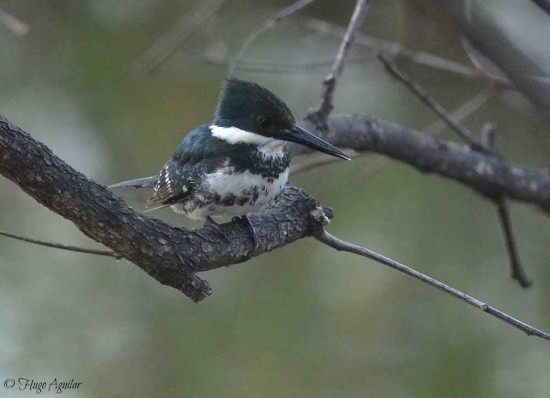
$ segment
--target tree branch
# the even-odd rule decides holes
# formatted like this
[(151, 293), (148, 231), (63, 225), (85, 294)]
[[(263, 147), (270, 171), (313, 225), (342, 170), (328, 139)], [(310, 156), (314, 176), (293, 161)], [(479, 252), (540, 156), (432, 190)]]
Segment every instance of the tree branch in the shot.
[[(221, 225), (231, 244), (220, 238), (217, 230), (206, 228), (188, 231), (136, 212), (104, 187), (89, 180), (58, 158), (44, 145), (33, 139), (26, 133), (0, 116), (0, 173), (10, 179), (43, 205), (73, 222), (84, 233), (140, 267), (160, 282), (183, 292), (196, 301), (202, 300), (210, 294), (208, 284), (196, 277), (194, 273), (243, 262), (253, 257), (311, 235), (321, 227), (331, 213), (320, 209), (318, 201), (302, 190), (292, 186), (286, 187), (281, 199), (264, 213), (250, 217), (259, 235), (258, 248), (254, 249), (247, 229), (237, 222)], [(547, 171), (531, 170), (513, 165), (498, 156), (474, 151), (468, 147), (446, 142), (367, 116), (333, 116), (327, 119), (328, 129), (323, 136), (333, 144), (360, 152), (373, 151), (406, 163), (424, 172), (431, 172), (462, 183), (491, 198), (501, 195), (540, 206), (550, 212), (550, 175)], [(295, 147), (294, 153), (307, 153), (305, 147)], [(303, 127), (310, 128), (312, 122), (302, 121)]]
[(340, 77), (344, 68), (350, 51), (355, 41), (357, 35), (362, 25), (370, 4), (369, 0), (357, 0), (357, 2), (347, 30), (341, 43), (330, 72), (323, 81), (323, 88), (319, 105), (308, 113), (307, 118), (312, 121), (322, 130), (326, 130), (326, 120), (334, 107), (333, 102), (334, 93), (337, 81)]
[(450, 113), (444, 108), (429, 94), (406, 74), (397, 67), (392, 60), (388, 59), (384, 54), (380, 53), (379, 58), (384, 65), (387, 71), (400, 81), (408, 88), (427, 106), (434, 112), (454, 131), (466, 142), (476, 149), (483, 149), (483, 147), (475, 137), (473, 132), (468, 129)]
[(528, 335), (533, 335), (550, 341), (550, 335), (514, 318), (491, 306), (452, 287), (389, 258), (368, 249), (339, 239), (322, 230), (319, 234), (315, 236), (317, 240), (339, 251), (345, 251), (368, 258), (392, 268), (440, 290), (468, 304), (481, 310), (502, 321), (519, 329)]
[[(493, 200), (500, 195), (520, 201), (538, 205), (546, 211), (550, 213), (550, 173), (547, 169), (533, 170), (510, 163), (503, 157), (474, 150), (469, 147), (441, 140), (431, 136), (419, 133), (401, 126), (379, 120), (366, 115), (353, 115), (351, 116), (332, 116), (327, 119), (327, 131), (322, 133), (322, 137), (338, 147), (353, 149), (359, 152), (372, 151), (405, 163), (425, 173), (434, 173), (466, 185)], [(308, 153), (312, 150), (302, 146), (293, 146), (293, 155)], [(316, 127), (312, 121), (304, 120), (300, 123), (304, 128), (312, 130)]]
[(121, 259), (122, 257), (116, 253), (109, 251), (90, 249), (59, 243), (50, 242), (36, 239), (30, 238), (15, 234), (6, 232), (0, 230), (0, 236), (8, 237), (17, 240), (42, 246), (54, 248), (82, 253), (98, 255), (110, 257), (117, 259)]
[[(510, 276), (519, 283), (521, 287), (526, 288), (530, 287), (532, 284), (528, 278), (523, 268), (520, 260), (519, 253), (513, 231), (511, 219), (507, 203), (504, 197), (501, 195), (495, 199), (500, 223), (504, 237), (506, 248), (510, 263)], [(496, 143), (496, 129), (490, 123), (486, 123), (482, 132), (482, 142), (485, 147), (498, 154)]]
[(259, 236), (257, 249), (253, 245), (247, 228), (238, 222), (225, 224), (220, 226), (227, 240), (221, 238), (218, 231), (208, 227), (195, 230), (185, 230), (136, 212), (123, 201), (104, 187), (88, 179), (57, 157), (43, 144), (36, 141), (26, 133), (0, 116), (0, 173), (18, 185), (33, 198), (56, 213), (72, 221), (84, 234), (108, 247), (118, 254), (137, 265), (158, 281), (181, 291), (195, 301), (200, 301), (212, 293), (208, 284), (197, 277), (194, 273), (243, 262), (253, 257), (282, 246), (311, 234), (326, 222), (332, 212), (320, 208), (318, 201), (303, 191), (293, 186), (287, 186), (280, 200), (264, 213), (250, 217)]
[[(491, 99), (497, 95), (500, 90), (499, 88), (493, 85), (484, 89), (479, 93), (451, 111), (452, 116), (459, 122), (467, 119), (471, 115), (478, 110)], [(447, 123), (439, 119), (438, 119), (426, 127), (422, 128), (421, 132), (432, 135), (436, 135), (442, 131)]]
[(504, 198), (501, 197), (497, 202), (497, 206), (500, 223), (503, 231), (506, 248), (510, 263), (510, 274), (511, 278), (518, 282), (521, 287), (526, 288), (530, 287), (532, 283), (528, 278), (521, 264), (519, 253), (514, 235), (511, 221), (507, 204)]

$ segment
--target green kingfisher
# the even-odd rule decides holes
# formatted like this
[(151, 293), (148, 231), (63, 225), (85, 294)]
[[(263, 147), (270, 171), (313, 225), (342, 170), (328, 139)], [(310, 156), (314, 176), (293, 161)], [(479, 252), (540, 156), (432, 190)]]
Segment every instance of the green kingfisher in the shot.
[(221, 232), (217, 223), (211, 217), (236, 217), (242, 219), (250, 233), (255, 246), (257, 242), (257, 235), (247, 215), (260, 212), (276, 199), (288, 181), (290, 157), (286, 142), (295, 142), (343, 159), (350, 160), (347, 155), (330, 144), (298, 126), (292, 113), (286, 104), (270, 91), (255, 83), (236, 79), (228, 79), (217, 106), (213, 122), (199, 127), (189, 133), (181, 142), (179, 147), (157, 175), (113, 184), (109, 188), (127, 187), (142, 188), (154, 188), (154, 193), (147, 201), (147, 210), (150, 211), (170, 206), (172, 210), (194, 220), (203, 220)]

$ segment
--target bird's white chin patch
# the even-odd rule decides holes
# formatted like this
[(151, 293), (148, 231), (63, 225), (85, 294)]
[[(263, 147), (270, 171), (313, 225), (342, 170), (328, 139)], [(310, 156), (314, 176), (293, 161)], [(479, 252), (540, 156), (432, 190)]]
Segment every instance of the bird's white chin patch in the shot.
[(272, 139), (270, 142), (262, 146), (258, 147), (258, 149), (262, 154), (265, 157), (279, 157), (284, 155), (284, 148), (285, 142), (280, 140)]

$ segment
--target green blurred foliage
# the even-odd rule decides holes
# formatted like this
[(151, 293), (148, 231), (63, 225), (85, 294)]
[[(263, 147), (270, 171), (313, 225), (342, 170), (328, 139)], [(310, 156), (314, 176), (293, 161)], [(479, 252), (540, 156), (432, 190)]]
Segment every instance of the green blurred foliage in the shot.
[[(0, 377), (56, 378), (82, 380), (81, 389), (63, 393), (68, 397), (211, 397), (547, 397), (550, 393), (548, 342), (532, 338), (411, 279), (362, 258), (336, 252), (306, 239), (243, 264), (206, 273), (215, 295), (196, 306), (175, 290), (160, 285), (132, 264), (34, 246), (2, 239), (0, 243), (0, 342)], [(131, 72), (134, 60), (192, 8), (195, 1), (72, 1), (2, 0), (0, 6), (30, 25), (30, 34), (19, 38), (0, 26), (0, 112), (53, 149), (55, 153), (98, 182), (106, 184), (156, 173), (187, 131), (211, 119), (225, 70), (201, 61), (205, 50), (234, 55), (246, 35), (287, 1), (230, 1), (156, 71), (140, 78)], [(538, 327), (550, 331), (549, 221), (545, 215), (530, 206), (510, 205), (523, 261), (535, 285), (524, 292), (507, 277), (508, 265), (494, 207), (469, 189), (440, 178), (423, 175), (404, 165), (369, 154), (350, 163), (342, 162), (294, 176), (294, 181), (334, 209), (337, 216), (328, 229), (337, 236), (372, 248), (448, 283)], [(348, 66), (336, 92), (336, 113), (367, 113), (421, 130), (437, 119), (406, 90), (387, 75), (372, 53), (357, 47), (352, 56), (365, 62)], [(363, 32), (466, 63), (452, 18), (440, 7), (426, 0), (373, 1)], [(345, 27), (355, 3), (321, 0), (259, 39), (244, 57), (282, 63), (331, 61), (339, 42), (306, 29), (303, 17), (322, 18)], [(550, 144), (542, 119), (495, 97), (465, 121), (476, 132), (489, 120), (499, 128), (498, 145), (515, 162), (537, 167), (547, 162)], [(9, 181), (0, 178), (0, 228), (35, 237), (92, 247), (97, 246), (69, 223), (40, 206)], [(259, 82), (285, 98), (298, 115), (317, 102), (323, 70), (305, 74), (263, 74), (239, 71), (237, 76)], [(450, 110), (456, 108), (487, 87), (487, 83), (413, 65), (403, 67)], [(156, 215), (177, 225), (197, 226), (163, 210)], [(142, 210), (143, 197), (135, 194), (130, 203)], [(1, 390), (1, 396), (20, 396), (22, 392)], [(449, 131), (441, 132), (443, 139), (456, 139)]]

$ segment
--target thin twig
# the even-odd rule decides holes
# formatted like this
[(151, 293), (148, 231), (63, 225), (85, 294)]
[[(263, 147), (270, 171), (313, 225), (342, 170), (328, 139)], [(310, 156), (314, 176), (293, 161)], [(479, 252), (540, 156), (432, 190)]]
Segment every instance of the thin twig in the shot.
[[(329, 68), (334, 61), (303, 63), (276, 63), (269, 61), (253, 59), (245, 59), (241, 58), (238, 65), (234, 70), (239, 70), (258, 73), (279, 74), (299, 74), (312, 73)], [(230, 58), (214, 54), (206, 54), (202, 60), (208, 64), (219, 66), (229, 66), (234, 62), (235, 58)], [(363, 64), (367, 61), (358, 58), (348, 61), (349, 64)]]
[[(500, 223), (503, 233), (507, 252), (510, 263), (510, 274), (511, 278), (518, 282), (521, 287), (526, 288), (530, 287), (532, 284), (523, 268), (520, 260), (519, 253), (514, 235), (507, 202), (503, 194), (497, 196), (494, 200), (497, 206), (498, 214)], [(496, 142), (496, 130), (494, 126), (488, 123), (484, 127), (482, 134), (482, 141), (484, 146), (495, 153), (497, 153)]]
[(521, 263), (511, 223), (508, 207), (504, 197), (500, 197), (497, 201), (497, 205), (500, 223), (503, 230), (508, 255), (510, 262), (510, 276), (519, 283), (521, 287), (526, 288), (530, 287), (532, 284), (528, 278), (521, 264)]
[(474, 133), (472, 132), (463, 125), (451, 114), (445, 109), (429, 94), (406, 74), (397, 67), (394, 62), (387, 58), (383, 53), (378, 56), (388, 71), (408, 88), (425, 104), (441, 117), (443, 121), (463, 139), (467, 143), (474, 148), (480, 150), (485, 149), (481, 143), (476, 139)]
[[(453, 116), (460, 121), (468, 116), (480, 107), (494, 95), (495, 91), (495, 87), (490, 87), (485, 90), (458, 108), (452, 111)], [(363, 174), (361, 176), (363, 183), (377, 176), (385, 167), (391, 163), (390, 158), (381, 158), (376, 160), (375, 164), (371, 164), (368, 170)], [(436, 136), (439, 134), (441, 127), (439, 126), (444, 125), (438, 120), (422, 130), (428, 134)]]
[(54, 248), (83, 253), (90, 254), (112, 257), (116, 259), (120, 259), (123, 258), (119, 254), (109, 251), (90, 249), (69, 245), (39, 240), (18, 235), (6, 232), (0, 230), (0, 235), (3, 236), (22, 241), (39, 245)]
[[(458, 121), (461, 122), (478, 110), (499, 92), (499, 88), (492, 86), (485, 89), (458, 107), (451, 111), (452, 116)], [(438, 135), (445, 127), (446, 123), (440, 119), (439, 119), (420, 130), (424, 133), (432, 135)]]
[(319, 234), (315, 236), (317, 240), (339, 251), (345, 251), (365, 257), (390, 267), (396, 270), (423, 282), (467, 303), (468, 304), (479, 309), (524, 332), (528, 335), (533, 335), (550, 341), (550, 335), (525, 323), (520, 321), (493, 307), (448, 285), (396, 261), (368, 249), (339, 239), (322, 230)]
[(226, 0), (207, 0), (199, 2), (197, 6), (190, 12), (183, 17), (172, 29), (172, 30), (157, 40), (134, 61), (133, 66), (135, 73), (142, 76), (152, 72), (157, 68), (177, 49), (180, 44), (190, 36), (208, 19), (214, 15)]
[(335, 58), (334, 63), (329, 73), (323, 81), (323, 88), (319, 105), (308, 113), (307, 118), (315, 123), (321, 130), (326, 130), (326, 119), (334, 107), (333, 103), (333, 99), (337, 81), (340, 77), (344, 68), (350, 51), (355, 41), (357, 34), (363, 23), (370, 4), (370, 0), (357, 0), (357, 2), (348, 27)]
[(298, 0), (289, 6), (279, 11), (266, 20), (262, 26), (257, 30), (251, 33), (246, 39), (231, 63), (226, 77), (231, 77), (233, 74), (241, 58), (247, 49), (258, 37), (284, 19), (294, 14), (303, 8), (315, 1), (316, 0)]
[[(295, 175), (302, 172), (309, 171), (315, 168), (329, 164), (337, 162), (338, 160), (337, 158), (329, 157), (325, 155), (319, 154), (309, 154), (307, 155), (303, 155), (298, 158), (303, 158), (300, 162), (292, 163), (291, 166), (291, 174)], [(361, 154), (352, 149), (342, 151), (351, 158), (353, 158)]]
[(18, 19), (12, 15), (0, 9), (0, 24), (5, 26), (14, 34), (18, 36), (22, 36), (27, 35), (30, 29), (29, 26)]
[[(507, 79), (494, 76), (488, 76), (475, 68), (469, 67), (457, 62), (443, 58), (434, 54), (422, 51), (414, 51), (404, 47), (397, 43), (383, 40), (367, 35), (359, 33), (356, 39), (356, 44), (364, 47), (377, 53), (384, 53), (392, 59), (399, 60), (403, 60), (420, 65), (453, 73), (458, 74), (467, 78), (482, 79), (487, 79), (500, 86), (510, 88), (514, 88), (512, 83)], [(314, 18), (308, 18), (306, 21), (306, 27), (321, 33), (340, 38), (345, 35), (345, 29), (326, 21)]]

